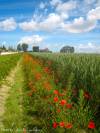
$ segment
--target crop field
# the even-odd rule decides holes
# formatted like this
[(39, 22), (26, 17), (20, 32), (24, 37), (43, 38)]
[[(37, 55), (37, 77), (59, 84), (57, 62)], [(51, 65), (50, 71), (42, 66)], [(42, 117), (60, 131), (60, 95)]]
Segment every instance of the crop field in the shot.
[[(0, 81), (5, 78), (11, 76), (8, 74), (12, 73), (10, 80), (8, 78), (8, 82), (13, 81), (9, 88), (7, 92), (10, 93), (5, 96), (5, 103), (3, 106), (2, 102), (3, 90), (7, 89), (8, 84), (7, 86), (6, 82), (1, 82), (0, 95), (0, 110), (4, 107), (4, 112), (0, 116), (0, 133), (33, 133), (37, 132), (42, 133), (99, 133), (100, 131), (100, 71), (100, 54), (75, 54), (41, 53), (37, 53), (39, 52), (34, 53), (30, 52), (31, 53), (26, 53), (10, 55), (0, 56)], [(6, 85), (6, 88), (1, 86)]]
[(15, 66), (16, 66), (18, 59), (19, 61), (20, 55), (21, 54), (14, 54), (12, 55), (11, 55), (7, 56), (9, 55), (0, 56), (0, 82), (6, 77), (11, 69)]

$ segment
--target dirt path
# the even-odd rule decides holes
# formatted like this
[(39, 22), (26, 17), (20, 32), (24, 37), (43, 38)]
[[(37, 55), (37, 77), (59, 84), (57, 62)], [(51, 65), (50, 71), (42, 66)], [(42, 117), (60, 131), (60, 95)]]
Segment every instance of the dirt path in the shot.
[(3, 115), (5, 111), (5, 107), (6, 99), (8, 98), (10, 89), (13, 85), (14, 83), (15, 76), (18, 70), (19, 65), (19, 61), (17, 65), (17, 66), (13, 69), (4, 81), (3, 81), (1, 86), (0, 87), (0, 128), (3, 128), (2, 119), (3, 121)]

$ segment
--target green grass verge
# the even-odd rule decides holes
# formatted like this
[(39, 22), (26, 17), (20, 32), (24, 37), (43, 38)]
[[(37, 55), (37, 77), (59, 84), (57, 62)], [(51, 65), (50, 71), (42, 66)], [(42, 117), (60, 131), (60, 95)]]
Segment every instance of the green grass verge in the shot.
[(19, 66), (16, 74), (15, 77), (14, 85), (12, 87), (9, 93), (9, 96), (6, 103), (5, 107), (6, 109), (5, 108), (4, 121), (3, 120), (5, 131), (3, 131), (3, 133), (5, 132), (10, 133), (14, 133), (18, 132), (21, 133), (23, 128), (24, 123), (23, 122), (23, 112), (22, 101), (23, 95), (22, 91), (23, 83), (23, 77), (21, 69), (21, 66)]

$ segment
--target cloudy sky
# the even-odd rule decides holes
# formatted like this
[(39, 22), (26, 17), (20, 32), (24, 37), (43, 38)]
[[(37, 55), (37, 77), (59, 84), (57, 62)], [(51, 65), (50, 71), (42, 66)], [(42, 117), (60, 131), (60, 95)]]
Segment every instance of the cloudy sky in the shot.
[(46, 48), (47, 47), (51, 50), (55, 51), (59, 51), (61, 47), (67, 45), (74, 46), (77, 53), (78, 52), (91, 52), (100, 53), (100, 0), (0, 0), (0, 44), (10, 45), (15, 46), (19, 43), (23, 43), (24, 42), (28, 43), (30, 47), (34, 45), (39, 45), (41, 49), (42, 48)]

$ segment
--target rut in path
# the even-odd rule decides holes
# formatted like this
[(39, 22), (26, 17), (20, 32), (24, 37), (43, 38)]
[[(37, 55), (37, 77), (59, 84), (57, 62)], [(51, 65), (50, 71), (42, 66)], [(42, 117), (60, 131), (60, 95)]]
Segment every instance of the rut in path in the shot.
[(10, 89), (13, 85), (14, 83), (15, 74), (17, 73), (19, 65), (19, 61), (17, 65), (17, 66), (13, 69), (4, 81), (3, 81), (1, 86), (0, 87), (0, 128), (3, 128), (2, 119), (3, 121), (3, 115), (5, 111), (5, 107), (6, 99), (8, 98)]

